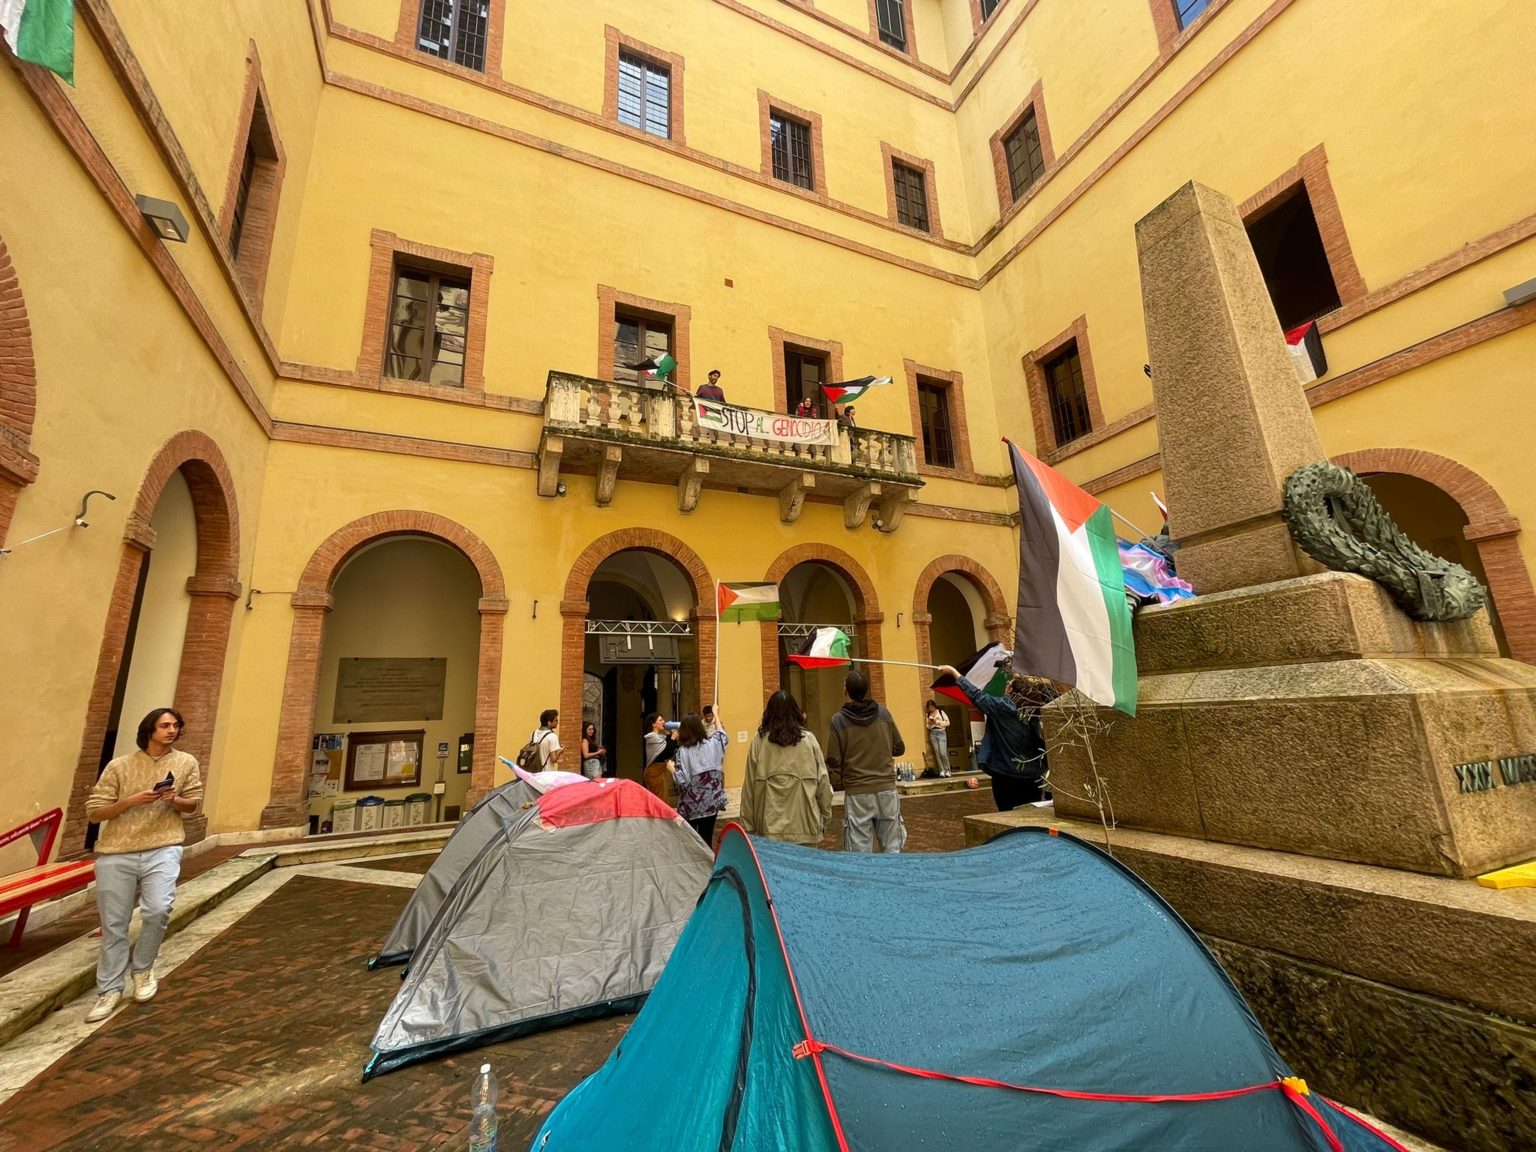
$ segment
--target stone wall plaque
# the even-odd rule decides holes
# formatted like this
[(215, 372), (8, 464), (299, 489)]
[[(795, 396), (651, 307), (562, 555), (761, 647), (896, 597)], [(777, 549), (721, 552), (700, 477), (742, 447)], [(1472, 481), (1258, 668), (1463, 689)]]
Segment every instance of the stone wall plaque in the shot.
[(447, 658), (343, 658), (339, 663), (335, 694), (333, 723), (368, 723), (443, 719)]

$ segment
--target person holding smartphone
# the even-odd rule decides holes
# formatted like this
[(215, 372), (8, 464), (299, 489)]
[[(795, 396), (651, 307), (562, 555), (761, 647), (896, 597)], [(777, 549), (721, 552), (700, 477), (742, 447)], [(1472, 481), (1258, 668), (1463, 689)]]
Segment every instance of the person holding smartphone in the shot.
[[(185, 728), (181, 714), (173, 708), (156, 708), (143, 717), (136, 734), (137, 751), (109, 762), (86, 801), (87, 818), (104, 826), (95, 847), (96, 896), (102, 928), (102, 942), (97, 965), (97, 1000), (86, 1016), (88, 1023), (105, 1019), (119, 1005), (130, 969), (134, 1001), (147, 1002), (159, 989), (153, 967), (167, 927), (181, 865), (185, 817), (196, 812), (204, 795), (197, 759), (173, 747)], [(129, 924), (136, 903), (141, 911), (141, 932), (129, 955)]]

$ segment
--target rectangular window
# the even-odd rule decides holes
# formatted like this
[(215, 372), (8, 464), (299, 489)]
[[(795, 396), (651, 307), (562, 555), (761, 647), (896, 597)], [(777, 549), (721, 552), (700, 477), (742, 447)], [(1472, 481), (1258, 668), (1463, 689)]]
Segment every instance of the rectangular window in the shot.
[(786, 345), (784, 350), (785, 364), (786, 402), (790, 413), (795, 413), (802, 400), (810, 399), (813, 416), (820, 419), (830, 418), (832, 414), (821, 385), (827, 381), (828, 357), (824, 353)]
[(882, 42), (904, 52), (907, 48), (907, 43), (903, 7), (903, 0), (875, 0), (879, 37)]
[(670, 138), (670, 97), (671, 75), (669, 67), (622, 50), (619, 55), (617, 116), (620, 123), (662, 138)]
[(1171, 0), (1174, 10), (1179, 29), (1184, 30), (1208, 8), (1211, 0)]
[(1304, 182), (1300, 183), (1245, 224), (1247, 231), (1281, 326), (1285, 332), (1341, 307), (1340, 295)]
[(447, 272), (396, 262), (384, 372), (387, 377), (459, 387), (463, 387), (470, 300), (470, 273), (466, 268)]
[(231, 255), (238, 259), (250, 194), (256, 171), (258, 159), (253, 132), (247, 139), (236, 194), (229, 244)]
[(484, 71), (488, 36), (490, 0), (422, 0), (417, 45), (420, 51), (478, 71)]
[(926, 232), (930, 229), (926, 189), (926, 177), (924, 171), (896, 161), (892, 161), (892, 175), (898, 223)]
[(952, 468), (957, 466), (952, 435), (948, 385), (942, 382), (919, 377), (917, 382), (920, 422), (924, 460), (930, 466)]
[(980, 6), (981, 20), (984, 22), (989, 19), (1000, 5), (1003, 0), (980, 0)]
[(1043, 368), (1056, 444), (1062, 446), (1091, 432), (1091, 418), (1081, 361), (1075, 340), (1062, 352), (1045, 363)]
[[(658, 361), (673, 349), (673, 325), (671, 321), (632, 312), (621, 307), (615, 307), (614, 363), (613, 380), (623, 382), (640, 383), (640, 371), (629, 366), (650, 358)], [(675, 382), (675, 371), (665, 378)]]
[(1004, 141), (1004, 146), (1012, 197), (1016, 203), (1044, 173), (1045, 164), (1037, 117), (1032, 108)]
[(811, 129), (810, 125), (773, 110), (770, 114), (770, 135), (773, 178), (810, 190), (814, 190), (814, 170)]

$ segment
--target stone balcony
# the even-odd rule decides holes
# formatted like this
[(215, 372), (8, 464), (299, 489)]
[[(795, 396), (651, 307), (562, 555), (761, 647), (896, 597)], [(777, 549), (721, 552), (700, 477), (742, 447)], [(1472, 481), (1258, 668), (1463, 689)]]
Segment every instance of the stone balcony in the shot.
[[(562, 473), (596, 475), (596, 504), (609, 505), (619, 480), (676, 484), (679, 512), (692, 512), (706, 486), (777, 495), (781, 521), (795, 522), (808, 496), (830, 498), (843, 504), (845, 526), (857, 529), (871, 514), (878, 529), (894, 532), (923, 482), (917, 474), (915, 441), (911, 437), (870, 429), (838, 429), (835, 444), (795, 443), (700, 425), (692, 398), (667, 387), (640, 386), (553, 372), (549, 373), (539, 454), (538, 491), (541, 496), (557, 496)], [(783, 415), (742, 408), (747, 417), (781, 420)]]

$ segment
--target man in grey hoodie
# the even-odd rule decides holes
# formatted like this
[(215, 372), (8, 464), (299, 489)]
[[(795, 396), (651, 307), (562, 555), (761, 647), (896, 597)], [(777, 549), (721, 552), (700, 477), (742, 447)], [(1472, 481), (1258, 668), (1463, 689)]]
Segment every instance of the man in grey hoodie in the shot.
[(845, 792), (845, 851), (873, 853), (873, 839), (878, 836), (883, 853), (900, 853), (906, 838), (896, 786), (894, 762), (906, 749), (891, 713), (881, 704), (869, 698), (869, 683), (864, 673), (855, 667), (846, 674), (845, 685), (846, 704), (832, 718), (824, 757), (833, 782)]

